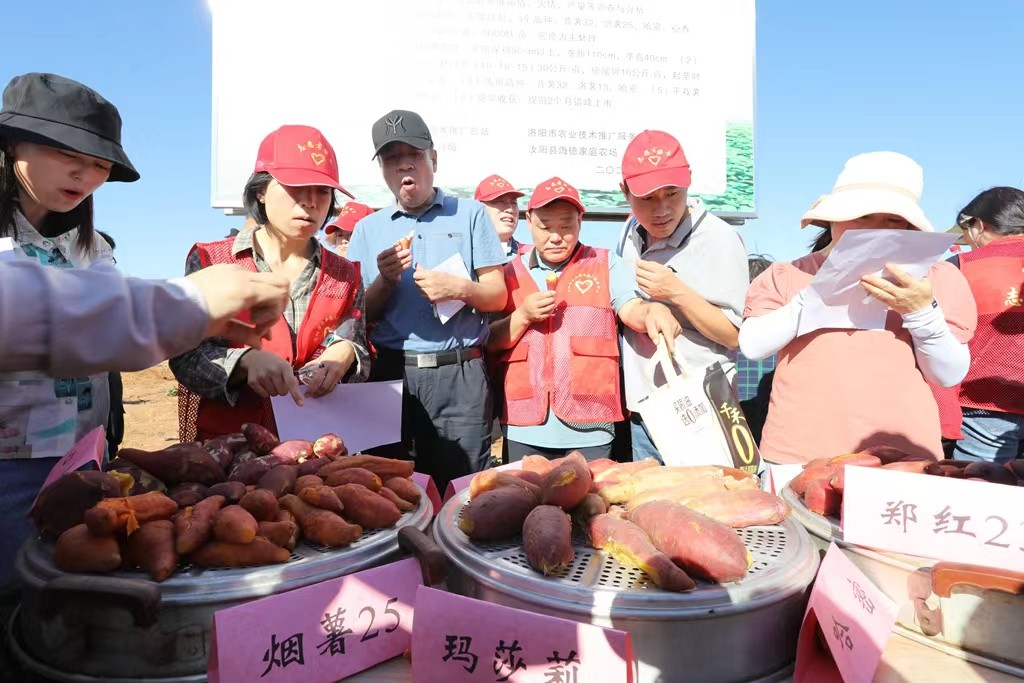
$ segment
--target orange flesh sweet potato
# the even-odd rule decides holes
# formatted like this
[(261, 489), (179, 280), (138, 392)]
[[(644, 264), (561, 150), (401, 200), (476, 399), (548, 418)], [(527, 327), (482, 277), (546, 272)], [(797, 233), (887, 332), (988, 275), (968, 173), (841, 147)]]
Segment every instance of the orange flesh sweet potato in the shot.
[(834, 475), (839, 468), (835, 465), (831, 464), (817, 465), (807, 467), (789, 482), (788, 486), (794, 493), (803, 496), (811, 482), (818, 479), (822, 479), (826, 481)]
[(852, 454), (846, 454), (834, 457), (830, 459), (829, 463), (841, 466), (845, 465), (869, 467), (880, 467), (883, 463), (880, 457), (866, 453), (854, 453)]
[(298, 539), (298, 526), (296, 522), (289, 520), (282, 521), (264, 521), (258, 523), (258, 537), (265, 537), (277, 546), (290, 550), (294, 548)]
[(422, 495), (419, 488), (410, 479), (399, 477), (392, 477), (384, 480), (384, 486), (394, 491), (397, 495), (415, 506), (419, 504)]
[(343, 516), (350, 521), (366, 529), (381, 528), (387, 528), (395, 525), (401, 517), (402, 513), (393, 503), (374, 492), (358, 484), (345, 484), (333, 488), (343, 507)]
[(780, 497), (758, 489), (749, 490), (730, 490), (712, 493), (689, 501), (686, 506), (698, 512), (721, 522), (733, 528), (743, 528), (751, 526), (780, 524), (788, 515), (791, 509)]
[(312, 542), (327, 547), (341, 547), (349, 545), (361, 536), (362, 530), (360, 526), (350, 524), (335, 513), (312, 506), (293, 494), (282, 497), (279, 501), (284, 508), (294, 515), (303, 535)]
[(570, 517), (559, 506), (541, 505), (534, 508), (525, 519), (522, 529), (524, 551), (531, 567), (545, 575), (554, 574), (570, 565), (574, 557)]
[(530, 490), (535, 494), (539, 494), (539, 486), (533, 484), (520, 477), (513, 476), (512, 474), (492, 469), (488, 469), (476, 474), (471, 481), (470, 486), (470, 499), (474, 498), (485, 491), (491, 490), (505, 486), (518, 486)]
[(609, 458), (599, 458), (599, 459), (588, 461), (588, 469), (590, 470), (592, 477), (595, 477), (602, 472), (619, 464), (615, 461)]
[(399, 497), (397, 493), (388, 487), (382, 487), (377, 493), (391, 502), (403, 513), (414, 510), (416, 506), (409, 502)]
[(158, 519), (168, 519), (178, 511), (178, 506), (174, 501), (162, 493), (156, 491), (124, 498), (110, 498), (102, 500), (85, 514), (85, 522), (95, 534), (110, 534), (125, 531), (130, 535), (144, 523)]
[(672, 486), (689, 484), (701, 480), (716, 477), (722, 480), (721, 485), (725, 487), (723, 468), (714, 466), (694, 466), (692, 467), (668, 467), (646, 468), (631, 475), (610, 486), (600, 488), (597, 493), (609, 503), (626, 503), (645, 493), (658, 489), (664, 489)]
[(641, 506), (629, 513), (629, 519), (646, 532), (655, 546), (690, 575), (716, 582), (738, 581), (744, 577), (752, 561), (751, 557), (739, 535), (729, 526), (675, 503), (664, 501), (654, 501)]
[[(278, 500), (272, 492), (264, 489), (256, 489), (245, 494), (239, 502), (239, 506), (249, 513), (257, 521), (270, 521), (275, 520), (279, 509)], [(231, 542), (241, 542), (239, 541), (228, 541)]]
[(543, 477), (540, 489), (540, 503), (546, 505), (555, 505), (565, 510), (572, 509), (582, 501), (590, 490), (593, 480), (585, 460), (581, 457), (568, 456)]
[(656, 548), (645, 531), (634, 523), (611, 515), (601, 514), (590, 519), (587, 529), (593, 547), (604, 550), (621, 564), (640, 568), (646, 573), (655, 585), (666, 590), (680, 592), (692, 590), (696, 587), (695, 582), (666, 555)]
[(369, 470), (359, 467), (354, 467), (334, 471), (329, 473), (326, 477), (321, 476), (328, 486), (338, 486), (346, 484), (358, 484), (374, 492), (379, 491), (382, 486), (382, 481), (381, 477)]
[(398, 476), (407, 478), (412, 476), (414, 469), (414, 462), (361, 454), (360, 455), (342, 456), (321, 469), (318, 474), (325, 479), (333, 472), (353, 467), (358, 467), (369, 470), (382, 479)]
[(301, 499), (309, 504), (341, 515), (343, 511), (343, 505), (335, 492), (331, 487), (321, 484), (320, 486), (314, 487), (306, 487), (298, 494)]
[(482, 493), (463, 507), (458, 524), (460, 529), (472, 539), (481, 541), (502, 539), (520, 533), (526, 517), (539, 503), (537, 497), (526, 489), (511, 486), (496, 489)]
[(252, 542), (256, 535), (258, 524), (256, 519), (246, 510), (239, 505), (226, 506), (218, 512), (214, 521), (213, 532), (214, 539), (223, 543), (236, 544), (247, 544)]
[(829, 479), (815, 479), (808, 487), (803, 497), (806, 507), (812, 512), (825, 516), (838, 517), (841, 511), (842, 494), (831, 486)]
[(54, 564), (64, 572), (94, 572), (101, 573), (114, 571), (122, 565), (121, 550), (115, 537), (111, 535), (98, 535), (91, 533), (85, 524), (79, 524), (63, 532), (56, 541), (53, 557)]
[(200, 567), (241, 567), (283, 563), (288, 561), (291, 555), (289, 551), (276, 545), (266, 538), (257, 536), (248, 544), (237, 544), (215, 541), (208, 543), (190, 556), (189, 561), (193, 564)]
[(649, 489), (629, 499), (626, 505), (627, 509), (634, 509), (645, 503), (657, 500), (666, 500), (678, 503), (685, 504), (691, 500), (717, 492), (730, 490), (728, 486), (729, 479), (724, 477), (708, 477), (661, 488)]
[(594, 482), (600, 482), (610, 480), (621, 481), (645, 469), (662, 466), (655, 458), (647, 458), (643, 460), (619, 464), (603, 470), (598, 474), (594, 476)]
[(175, 546), (174, 524), (168, 520), (155, 520), (142, 525), (140, 529), (127, 539), (127, 558), (129, 563), (137, 566), (148, 573), (154, 581), (161, 582), (170, 577), (178, 566), (178, 557)]
[(190, 482), (198, 483), (208, 486), (225, 481), (225, 474), (219, 462), (197, 442), (189, 442), (173, 445), (160, 451), (152, 452), (129, 448), (123, 448), (118, 451), (118, 457), (134, 464), (153, 475), (169, 486)]
[(224, 496), (214, 495), (205, 499), (193, 507), (189, 507), (182, 511), (174, 518), (175, 536), (175, 551), (181, 555), (187, 555), (197, 550), (210, 539), (217, 514), (226, 502)]

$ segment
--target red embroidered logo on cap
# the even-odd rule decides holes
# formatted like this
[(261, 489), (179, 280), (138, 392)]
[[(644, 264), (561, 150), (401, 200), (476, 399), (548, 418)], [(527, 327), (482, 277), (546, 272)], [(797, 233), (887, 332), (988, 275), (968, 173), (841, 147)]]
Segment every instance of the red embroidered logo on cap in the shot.
[(568, 189), (568, 185), (562, 181), (557, 178), (555, 181), (545, 186), (545, 190), (552, 191), (556, 193), (562, 193)]
[(637, 157), (638, 163), (642, 163), (646, 160), (652, 165), (656, 167), (660, 164), (663, 159), (670, 158), (673, 154), (673, 150), (666, 150), (659, 148), (652, 148), (644, 151), (643, 156)]

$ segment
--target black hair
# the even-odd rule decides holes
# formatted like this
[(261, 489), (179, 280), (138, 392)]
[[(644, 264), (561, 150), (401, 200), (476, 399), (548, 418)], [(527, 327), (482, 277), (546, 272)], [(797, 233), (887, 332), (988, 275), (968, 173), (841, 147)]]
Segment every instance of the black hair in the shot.
[(810, 245), (812, 253), (820, 251), (827, 247), (832, 241), (831, 227), (827, 227), (820, 232)]
[(959, 214), (981, 219), (989, 229), (998, 234), (1006, 236), (1011, 235), (1024, 234), (1024, 191), (1013, 187), (1002, 186), (991, 188), (980, 193), (961, 210)]
[(751, 254), (748, 258), (749, 279), (752, 281), (758, 276), (770, 267), (774, 260), (769, 256), (762, 254)]
[[(243, 206), (246, 216), (255, 221), (257, 225), (261, 226), (265, 225), (268, 219), (265, 206), (259, 199), (259, 195), (264, 193), (273, 177), (269, 172), (254, 172), (246, 182), (243, 192)], [(337, 208), (337, 197), (332, 187), (330, 204), (324, 222), (318, 229), (322, 229), (331, 219)]]
[[(12, 236), (17, 240), (17, 232), (14, 221), (14, 214), (20, 203), (19, 191), (21, 184), (15, 173), (13, 148), (14, 140), (0, 138), (0, 237)], [(84, 252), (92, 251), (95, 230), (93, 216), (93, 197), (91, 193), (69, 212), (48, 212), (41, 227), (48, 236), (63, 234), (78, 227), (77, 247)]]

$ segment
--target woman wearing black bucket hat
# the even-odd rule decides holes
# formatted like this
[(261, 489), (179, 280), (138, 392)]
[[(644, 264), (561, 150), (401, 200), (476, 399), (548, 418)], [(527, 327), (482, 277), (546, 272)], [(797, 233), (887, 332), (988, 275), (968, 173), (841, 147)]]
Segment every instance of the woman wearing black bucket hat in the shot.
[[(52, 74), (31, 73), (15, 77), (4, 90), (0, 121), (0, 238), (11, 237), (18, 257), (60, 268), (82, 268), (113, 263), (110, 248), (93, 228), (92, 193), (106, 181), (135, 182), (139, 176), (120, 145), (121, 119), (116, 108), (93, 90), (73, 80)], [(12, 564), (16, 551), (30, 532), (26, 512), (56, 460), (87, 432), (108, 422), (109, 399), (106, 373), (74, 378), (53, 378), (38, 372), (0, 375), (0, 513), (6, 521), (0, 543), (0, 597), (13, 588)], [(33, 292), (25, 292), (24, 306), (33, 306)]]

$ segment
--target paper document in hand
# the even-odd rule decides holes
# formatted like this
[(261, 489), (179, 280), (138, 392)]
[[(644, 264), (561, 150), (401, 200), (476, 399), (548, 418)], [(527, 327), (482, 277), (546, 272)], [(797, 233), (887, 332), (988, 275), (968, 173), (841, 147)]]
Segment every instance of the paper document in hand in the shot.
[(860, 284), (861, 277), (870, 274), (885, 276), (883, 269), (888, 262), (896, 264), (915, 278), (923, 277), (957, 239), (954, 234), (879, 229), (875, 230), (852, 230), (843, 234), (814, 278), (807, 290), (798, 326), (798, 335), (829, 328), (852, 329), (883, 329), (889, 309), (883, 302), (868, 296), (866, 291)]
[(326, 433), (335, 433), (343, 439), (350, 453), (354, 453), (373, 447), (401, 441), (402, 399), (402, 380), (394, 381), (341, 384), (331, 393), (319, 398), (306, 397), (303, 406), (297, 406), (290, 396), (271, 397), (279, 438), (283, 441), (292, 439), (313, 440)]
[(13, 260), (18, 257), (15, 251), (16, 245), (12, 237), (2, 237), (0, 240), (0, 261)]
[[(467, 280), (471, 279), (469, 271), (461, 254), (455, 253), (431, 270), (448, 274)], [(438, 317), (442, 324), (445, 324), (465, 306), (465, 302), (458, 299), (450, 299), (435, 303), (435, 307)]]

